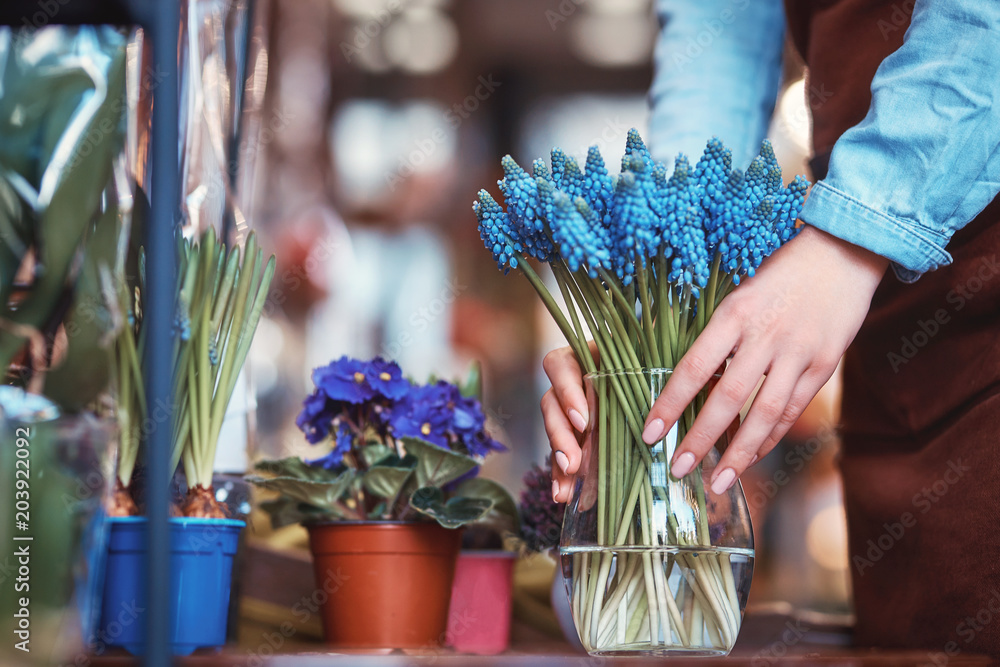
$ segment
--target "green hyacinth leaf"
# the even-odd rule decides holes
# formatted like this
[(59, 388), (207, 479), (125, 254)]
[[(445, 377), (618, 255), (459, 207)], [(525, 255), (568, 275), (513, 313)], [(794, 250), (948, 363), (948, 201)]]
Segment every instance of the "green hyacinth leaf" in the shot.
[(481, 519), (489, 513), (493, 506), (493, 502), (487, 499), (458, 497), (445, 501), (443, 492), (437, 487), (423, 487), (414, 492), (410, 499), (410, 506), (416, 511), (437, 521), (442, 527), (450, 529), (458, 528)]
[(117, 195), (112, 187), (107, 190), (110, 203), (98, 217), (85, 244), (82, 267), (76, 283), (72, 306), (63, 319), (67, 336), (65, 355), (60, 363), (49, 371), (45, 385), (45, 394), (65, 409), (71, 411), (80, 411), (90, 404), (107, 385), (110, 377), (112, 343), (118, 327), (124, 326), (125, 315), (121, 314), (116, 320), (115, 312), (118, 308), (115, 298), (112, 275), (120, 233), (119, 212), (116, 202)]
[(404, 446), (407, 453), (414, 456), (418, 461), (415, 472), (415, 477), (418, 487), (442, 486), (464, 475), (474, 469), (479, 464), (475, 460), (469, 457), (422, 440), (411, 438), (402, 438)]

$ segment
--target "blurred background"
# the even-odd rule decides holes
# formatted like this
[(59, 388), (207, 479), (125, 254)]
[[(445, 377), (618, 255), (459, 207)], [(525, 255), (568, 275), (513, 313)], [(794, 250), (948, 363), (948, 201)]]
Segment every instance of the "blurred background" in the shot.
[[(653, 45), (658, 27), (650, 0), (257, 0), (262, 49), (254, 76), (267, 78), (258, 133), (241, 148), (253, 153), (251, 219), (279, 261), (269, 306), (254, 343), (249, 367), (257, 399), (255, 456), (311, 455), (294, 422), (302, 398), (311, 390), (310, 369), (343, 355), (394, 357), (413, 378), (463, 376), (474, 359), (483, 363), (484, 402), (493, 435), (510, 446), (510, 455), (493, 458), (484, 472), (516, 491), (525, 471), (548, 454), (537, 403), (547, 386), (539, 361), (547, 351), (563, 344), (525, 280), (499, 273), (481, 244), (470, 205), (478, 188), (495, 191), (504, 153), (525, 165), (557, 145), (580, 159), (594, 143), (614, 162), (631, 126), (645, 132)], [(758, 557), (750, 605), (789, 603), (798, 608), (845, 614), (849, 607), (846, 530), (835, 463), (838, 386), (833, 381), (782, 444), (742, 478), (755, 523)], [(786, 48), (784, 77), (770, 134), (786, 178), (806, 172), (810, 130), (803, 70), (792, 49)]]

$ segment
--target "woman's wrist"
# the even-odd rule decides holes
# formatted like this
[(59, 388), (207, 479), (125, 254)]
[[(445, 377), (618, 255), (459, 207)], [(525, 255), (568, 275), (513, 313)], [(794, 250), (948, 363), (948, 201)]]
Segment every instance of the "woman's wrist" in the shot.
[(871, 286), (872, 291), (877, 287), (889, 265), (888, 259), (865, 248), (842, 239), (810, 225), (803, 223), (805, 226), (798, 236), (807, 238), (809, 243), (827, 249), (830, 254), (831, 259), (842, 262), (847, 266), (858, 272), (858, 278)]

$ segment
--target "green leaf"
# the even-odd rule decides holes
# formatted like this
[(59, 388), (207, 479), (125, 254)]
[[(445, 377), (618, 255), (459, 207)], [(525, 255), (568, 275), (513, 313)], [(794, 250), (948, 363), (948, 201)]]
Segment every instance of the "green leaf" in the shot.
[(361, 450), (361, 455), (364, 460), (365, 465), (369, 467), (379, 464), (385, 459), (395, 455), (395, 451), (390, 447), (382, 443), (375, 441), (369, 441)]
[(347, 489), (355, 473), (351, 470), (345, 470), (337, 477), (328, 481), (312, 481), (294, 477), (284, 476), (269, 478), (250, 475), (244, 478), (249, 482), (264, 489), (276, 491), (288, 498), (331, 512), (335, 511), (337, 502)]
[(414, 492), (410, 499), (410, 506), (418, 512), (434, 519), (444, 528), (453, 529), (477, 521), (483, 517), (491, 510), (493, 505), (492, 501), (482, 498), (455, 498), (445, 501), (444, 494), (441, 489), (434, 487), (423, 487)]
[(331, 481), (337, 479), (343, 472), (339, 470), (333, 471), (317, 466), (311, 466), (307, 464), (299, 457), (289, 457), (284, 459), (272, 460), (262, 460), (253, 465), (256, 471), (264, 473), (277, 477), (285, 477), (313, 481)]
[(79, 411), (92, 402), (108, 384), (111, 361), (111, 341), (116, 332), (112, 311), (118, 304), (109, 301), (108, 294), (102, 287), (102, 270), (111, 282), (110, 268), (114, 265), (119, 233), (119, 212), (116, 202), (117, 193), (112, 187), (106, 190), (110, 202), (104, 212), (99, 215), (86, 241), (82, 267), (74, 291), (73, 304), (63, 319), (67, 334), (67, 344), (62, 361), (48, 372), (45, 385), (45, 394), (65, 409), (74, 412)]
[(370, 493), (379, 497), (389, 499), (394, 498), (410, 478), (417, 463), (417, 459), (410, 454), (401, 460), (397, 455), (392, 455), (383, 459), (379, 464), (372, 467), (364, 474), (363, 479), (364, 488)]
[(516, 502), (507, 490), (497, 482), (485, 478), (477, 477), (465, 481), (458, 485), (453, 495), (455, 497), (484, 499), (493, 502), (492, 510), (510, 520), (512, 523), (511, 530), (520, 525), (519, 513)]
[(442, 486), (466, 474), (478, 465), (477, 461), (469, 457), (422, 440), (411, 438), (402, 438), (407, 453), (416, 457), (418, 461), (415, 472), (416, 483), (419, 487), (436, 486)]
[(273, 528), (277, 529), (285, 526), (312, 520), (331, 518), (344, 518), (337, 508), (325, 510), (303, 503), (298, 502), (288, 497), (281, 497), (273, 500), (261, 502), (259, 508), (269, 514)]
[(461, 395), (466, 398), (474, 398), (481, 399), (482, 395), (482, 376), (481, 363), (477, 360), (472, 363), (468, 375), (459, 388)]

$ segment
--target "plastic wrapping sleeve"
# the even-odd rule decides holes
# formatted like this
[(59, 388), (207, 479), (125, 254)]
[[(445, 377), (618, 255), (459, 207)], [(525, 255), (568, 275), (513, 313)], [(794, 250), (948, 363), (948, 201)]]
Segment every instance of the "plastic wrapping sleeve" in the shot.
[(184, 234), (190, 237), (211, 227), (231, 241), (242, 242), (249, 230), (248, 217), (252, 199), (253, 175), (258, 155), (256, 136), (266, 80), (266, 54), (262, 42), (263, 31), (254, 31), (254, 12), (250, 0), (187, 0), (181, 38), (181, 61), (182, 79), (180, 119), (182, 205)]
[(114, 178), (115, 162), (121, 163), (125, 111), (126, 31), (102, 26), (54, 27), (39, 29), (0, 29), (0, 362), (8, 372), (15, 371), (14, 381), (40, 391), (41, 371), (54, 365), (45, 387), (48, 396), (64, 407), (77, 407), (97, 395), (107, 383), (109, 335), (117, 324), (114, 301), (108, 302), (104, 285), (117, 263), (122, 235), (127, 234), (128, 220), (121, 212), (119, 189), (128, 190), (127, 179)]

